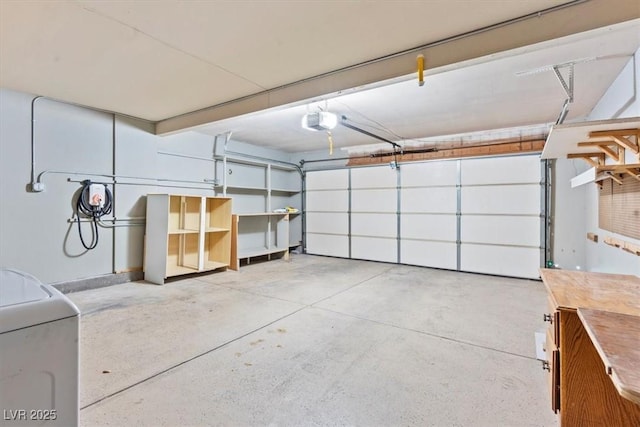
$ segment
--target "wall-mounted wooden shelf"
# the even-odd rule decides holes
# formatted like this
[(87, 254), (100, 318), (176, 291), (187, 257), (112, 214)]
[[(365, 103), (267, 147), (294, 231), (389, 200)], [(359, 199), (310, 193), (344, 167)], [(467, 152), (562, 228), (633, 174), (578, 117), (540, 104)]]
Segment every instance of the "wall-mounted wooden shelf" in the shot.
[(635, 164), (628, 164), (606, 165), (600, 165), (596, 167), (596, 171), (595, 182), (599, 182), (610, 179), (622, 185), (624, 176), (628, 175), (640, 181), (640, 163)]
[(637, 139), (634, 143), (628, 136), (637, 135), (640, 131), (640, 117), (610, 120), (574, 123), (553, 126), (547, 138), (541, 157), (543, 159), (572, 158), (583, 158), (593, 166), (604, 164), (607, 154), (612, 158), (619, 157), (618, 151), (620, 146), (623, 149), (630, 149), (634, 154), (638, 154), (639, 149)]
[[(581, 159), (587, 162), (593, 168), (575, 177), (571, 181), (572, 188), (596, 181), (601, 186), (603, 181), (610, 180), (622, 185), (624, 176), (629, 175), (640, 181), (640, 117), (601, 121), (587, 122), (553, 126), (547, 139), (541, 158), (546, 159), (552, 159), (565, 157), (569, 159)], [(635, 156), (636, 161), (630, 164), (626, 163), (629, 151)]]
[[(553, 159), (563, 157), (571, 159), (580, 158), (593, 167), (571, 179), (571, 186), (575, 187), (593, 182), (599, 186), (598, 201), (598, 219), (600, 228), (629, 237), (640, 239), (640, 225), (637, 219), (637, 213), (640, 206), (640, 117), (622, 119), (566, 124), (552, 127), (546, 142), (541, 159)], [(626, 247), (628, 252), (636, 253), (635, 249)]]
[(609, 236), (604, 239), (604, 243), (610, 246), (618, 248), (635, 255), (640, 256), (640, 245), (636, 245), (630, 242), (629, 242)]

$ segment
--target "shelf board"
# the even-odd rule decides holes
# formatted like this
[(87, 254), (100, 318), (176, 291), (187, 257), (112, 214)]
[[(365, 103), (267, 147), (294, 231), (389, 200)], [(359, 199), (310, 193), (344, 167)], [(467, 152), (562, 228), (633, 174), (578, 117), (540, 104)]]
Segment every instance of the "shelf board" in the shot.
[(267, 192), (267, 188), (263, 187), (259, 187), (241, 186), (234, 186), (228, 185), (227, 187), (227, 191), (231, 190), (231, 191), (235, 190), (242, 191), (252, 191)]
[(268, 216), (283, 216), (289, 214), (288, 212), (281, 213), (275, 212), (262, 212), (258, 213), (247, 213), (233, 214), (238, 216), (239, 217), (249, 217)]
[(250, 165), (263, 167), (266, 169), (267, 165), (271, 165), (271, 168), (290, 171), (297, 171), (296, 167), (292, 165), (291, 166), (279, 163), (280, 162), (264, 162), (236, 157), (232, 156), (227, 156), (227, 161), (233, 163)]
[(167, 266), (166, 277), (176, 276), (178, 275), (189, 274), (198, 272), (197, 268), (188, 267), (184, 266), (173, 265), (171, 266)]
[(640, 117), (576, 123), (557, 125), (553, 125), (547, 139), (540, 159), (547, 159), (566, 158), (568, 154), (586, 154), (594, 151), (594, 148), (590, 146), (579, 146), (578, 143), (588, 141), (606, 140), (607, 138), (590, 137), (590, 132), (605, 131), (611, 131), (637, 128), (640, 127)]
[(289, 249), (288, 247), (282, 248), (274, 248), (268, 249), (264, 247), (259, 247), (255, 248), (251, 248), (239, 249), (238, 254), (238, 259), (242, 259), (261, 256), (288, 251)]
[(212, 270), (229, 266), (229, 264), (215, 261), (209, 261), (205, 260), (204, 265), (204, 269), (205, 271)]
[(576, 187), (594, 182), (596, 178), (596, 169), (593, 167), (571, 179), (571, 187), (576, 189)]
[(272, 192), (289, 193), (296, 194), (294, 193), (299, 193), (302, 191), (299, 189), (292, 189), (276, 188), (272, 188), (271, 190)]
[(625, 173), (628, 171), (636, 171), (640, 169), (640, 163), (636, 164), (621, 164), (601, 165), (596, 168), (598, 172), (608, 171), (615, 173)]
[(168, 234), (172, 235), (187, 234), (198, 234), (199, 231), (197, 230), (185, 229), (178, 229), (174, 230), (170, 230), (169, 229)]
[(205, 232), (210, 233), (214, 233), (227, 232), (231, 230), (227, 228), (213, 227), (209, 227), (205, 229)]

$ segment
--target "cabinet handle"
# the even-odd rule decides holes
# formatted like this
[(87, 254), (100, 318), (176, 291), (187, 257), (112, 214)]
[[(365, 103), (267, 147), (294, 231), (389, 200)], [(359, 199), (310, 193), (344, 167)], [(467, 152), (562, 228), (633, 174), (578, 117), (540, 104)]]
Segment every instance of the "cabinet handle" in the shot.
[(553, 323), (553, 315), (551, 314), (543, 314), (543, 321), (551, 323)]
[(550, 365), (548, 361), (542, 361), (542, 369), (550, 372)]

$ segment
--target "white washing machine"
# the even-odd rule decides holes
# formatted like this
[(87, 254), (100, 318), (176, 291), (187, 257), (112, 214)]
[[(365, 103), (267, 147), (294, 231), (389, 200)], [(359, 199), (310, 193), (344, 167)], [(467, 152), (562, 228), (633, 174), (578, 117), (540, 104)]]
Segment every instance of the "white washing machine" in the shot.
[(43, 284), (31, 275), (14, 270), (0, 270), (0, 426), (77, 426), (79, 410), (78, 400), (79, 354), (79, 309), (61, 293), (51, 286)]

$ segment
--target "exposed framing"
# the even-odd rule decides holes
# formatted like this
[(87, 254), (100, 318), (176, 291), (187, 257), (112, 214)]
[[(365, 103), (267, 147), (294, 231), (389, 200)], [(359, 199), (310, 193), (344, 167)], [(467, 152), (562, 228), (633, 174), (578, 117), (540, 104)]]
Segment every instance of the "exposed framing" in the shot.
[[(530, 140), (503, 140), (485, 144), (467, 145), (462, 145), (457, 147), (443, 148), (428, 147), (411, 150), (405, 150), (396, 156), (398, 162), (409, 162), (431, 160), (440, 160), (473, 157), (505, 155), (513, 155), (529, 153), (541, 152), (544, 146), (545, 141), (542, 137)], [(355, 155), (350, 157), (347, 166), (358, 166), (387, 164), (394, 160), (394, 152), (381, 152), (369, 156)]]

